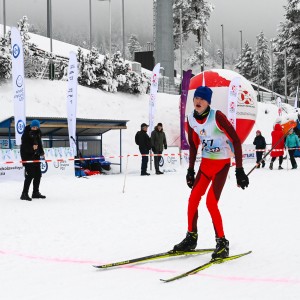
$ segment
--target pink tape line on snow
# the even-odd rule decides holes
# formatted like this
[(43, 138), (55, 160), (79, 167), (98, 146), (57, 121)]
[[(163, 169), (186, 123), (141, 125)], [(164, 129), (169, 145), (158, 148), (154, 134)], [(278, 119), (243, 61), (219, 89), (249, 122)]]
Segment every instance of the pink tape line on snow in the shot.
[[(300, 280), (296, 279), (278, 278), (258, 278), (230, 276), (212, 275), (201, 272), (193, 275), (211, 278), (224, 279), (222, 280), (233, 281), (256, 282), (274, 283), (295, 284), (300, 284)], [(88, 264), (99, 264), (102, 262), (91, 260), (72, 259), (66, 258), (55, 258), (38, 256), (19, 253), (17, 252), (0, 250), (0, 254), (7, 255), (13, 255), (30, 259), (40, 260), (44, 261), (60, 263), (67, 263)], [(123, 268), (141, 270), (154, 272), (161, 273), (174, 273), (172, 274), (178, 273), (177, 271), (150, 267), (146, 267), (137, 265), (125, 265), (119, 267)]]

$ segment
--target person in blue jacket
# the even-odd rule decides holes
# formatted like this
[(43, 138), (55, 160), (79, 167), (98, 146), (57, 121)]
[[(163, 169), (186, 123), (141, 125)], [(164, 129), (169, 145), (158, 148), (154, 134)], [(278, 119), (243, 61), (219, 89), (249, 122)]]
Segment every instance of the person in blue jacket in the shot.
[(292, 166), (292, 169), (297, 169), (297, 165), (296, 161), (294, 157), (295, 150), (300, 147), (300, 144), (298, 136), (295, 134), (293, 129), (290, 129), (289, 135), (287, 137), (285, 142), (285, 146), (288, 150)]

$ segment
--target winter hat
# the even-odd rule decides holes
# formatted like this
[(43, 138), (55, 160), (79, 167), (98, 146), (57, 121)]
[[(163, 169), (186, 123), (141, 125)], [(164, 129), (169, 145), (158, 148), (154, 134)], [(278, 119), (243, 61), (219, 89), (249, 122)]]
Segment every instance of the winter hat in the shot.
[(40, 128), (40, 122), (39, 121), (35, 119), (34, 121), (33, 119), (30, 125), (31, 129), (32, 127), (36, 127)]
[(142, 123), (141, 126), (141, 128), (145, 127), (149, 127), (150, 126), (145, 123)]
[(197, 88), (194, 93), (194, 98), (196, 97), (200, 97), (205, 100), (210, 104), (211, 104), (212, 91), (209, 87), (205, 86), (201, 86)]
[(261, 134), (261, 132), (262, 131), (258, 130), (257, 129), (256, 134)]
[(158, 123), (157, 126), (163, 127), (162, 123)]

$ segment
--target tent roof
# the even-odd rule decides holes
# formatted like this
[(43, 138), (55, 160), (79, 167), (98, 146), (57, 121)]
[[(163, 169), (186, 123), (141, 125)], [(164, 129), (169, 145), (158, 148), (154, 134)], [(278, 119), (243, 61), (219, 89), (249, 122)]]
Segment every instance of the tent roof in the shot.
[[(87, 136), (85, 137), (99, 136), (103, 134), (108, 131), (118, 129), (127, 129), (126, 123), (127, 125), (128, 120), (97, 119), (76, 118), (76, 134), (79, 136)], [(39, 120), (41, 125), (41, 129), (43, 136), (68, 137), (68, 125), (67, 118), (57, 117), (41, 117), (35, 116), (33, 117), (26, 117), (27, 124), (30, 124), (33, 119)], [(0, 136), (15, 135), (15, 130), (14, 118), (13, 116), (0, 122)]]

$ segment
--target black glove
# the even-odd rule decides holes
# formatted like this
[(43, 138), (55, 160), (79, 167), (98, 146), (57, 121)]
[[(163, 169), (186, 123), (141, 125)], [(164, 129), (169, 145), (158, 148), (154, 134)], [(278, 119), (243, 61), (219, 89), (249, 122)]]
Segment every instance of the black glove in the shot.
[(238, 187), (242, 187), (240, 188), (245, 189), (246, 186), (247, 188), (249, 184), (249, 180), (248, 177), (245, 173), (243, 168), (236, 168), (236, 175), (237, 183)]
[(193, 187), (195, 180), (195, 172), (193, 168), (188, 168), (186, 177), (186, 181), (187, 185), (191, 188), (193, 188)]
[(167, 148), (167, 146), (164, 146), (165, 151)]
[(155, 153), (155, 147), (153, 147), (151, 148), (153, 153)]

